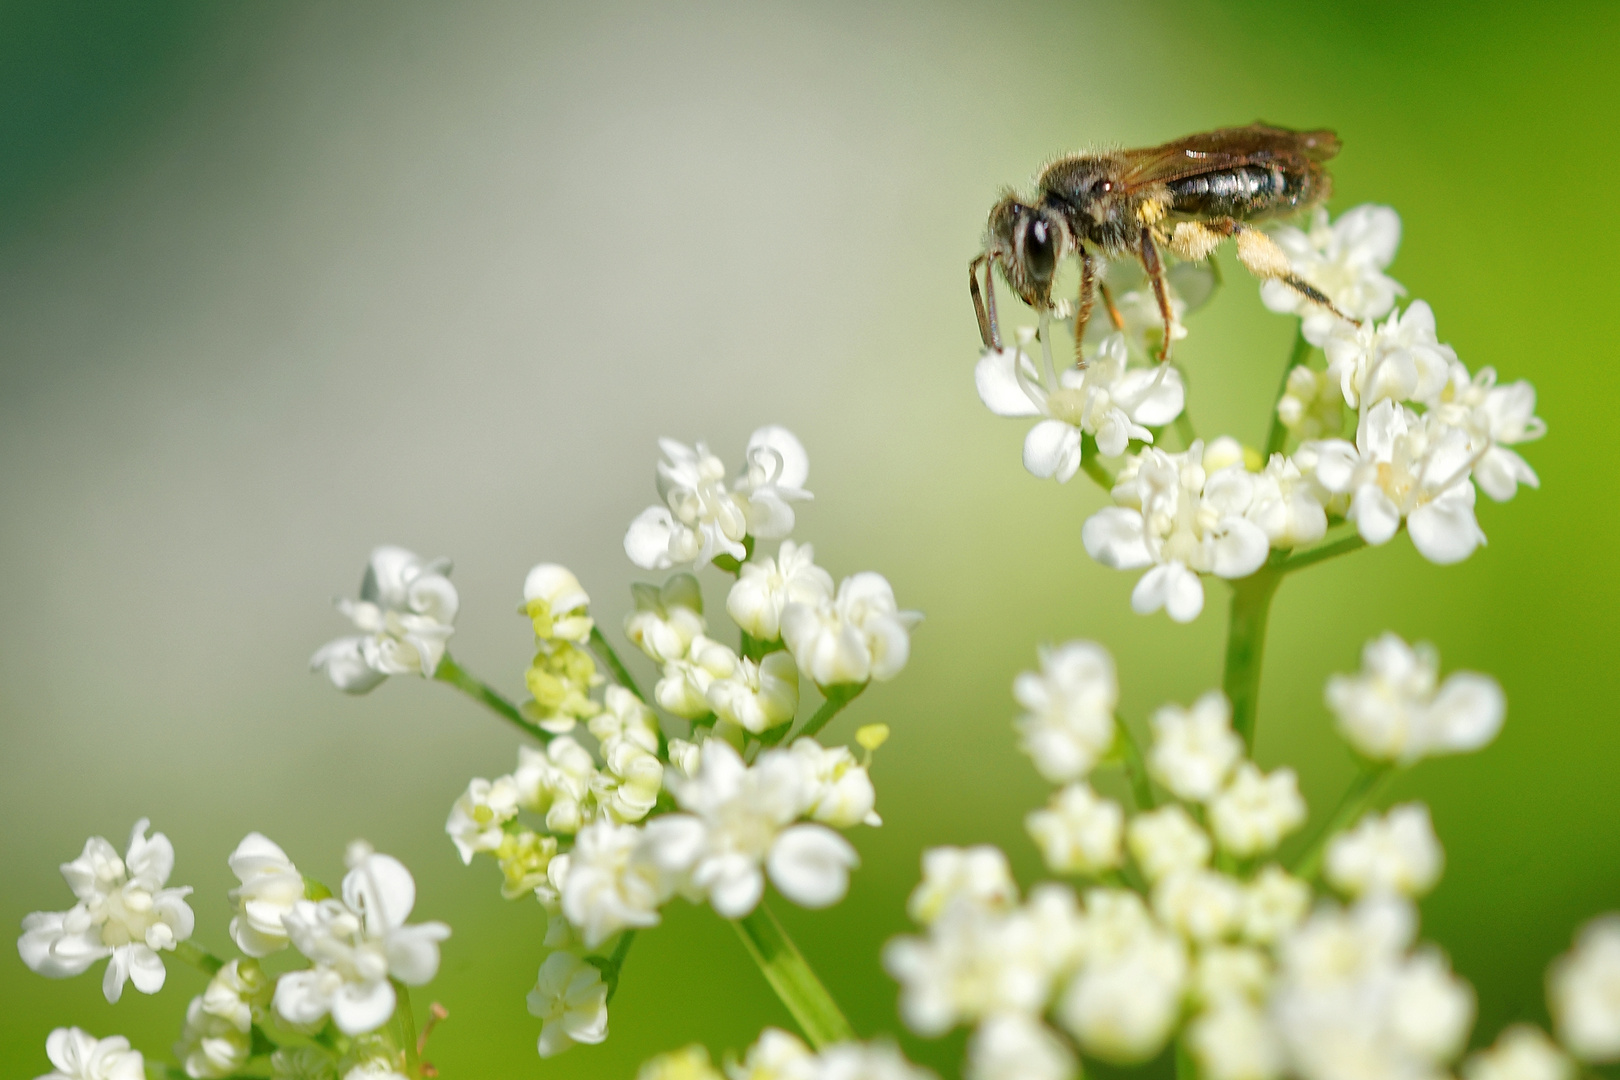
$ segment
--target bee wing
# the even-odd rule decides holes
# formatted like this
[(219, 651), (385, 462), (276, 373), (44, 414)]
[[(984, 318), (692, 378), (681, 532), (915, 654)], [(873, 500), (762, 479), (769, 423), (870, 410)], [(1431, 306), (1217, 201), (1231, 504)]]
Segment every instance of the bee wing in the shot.
[(1118, 182), (1126, 192), (1152, 185), (1253, 164), (1323, 162), (1336, 155), (1341, 147), (1338, 138), (1332, 130), (1296, 131), (1256, 123), (1246, 127), (1221, 129), (1188, 137), (1156, 147), (1122, 152), (1128, 166)]

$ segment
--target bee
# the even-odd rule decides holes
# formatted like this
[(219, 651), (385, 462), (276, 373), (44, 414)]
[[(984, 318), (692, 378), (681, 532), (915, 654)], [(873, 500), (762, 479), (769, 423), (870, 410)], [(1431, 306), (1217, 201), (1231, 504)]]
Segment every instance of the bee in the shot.
[[(1001, 349), (992, 270), (999, 269), (1008, 286), (1045, 320), (1053, 308), (1052, 291), (1059, 263), (1071, 253), (1079, 257), (1080, 281), (1075, 321), (1076, 364), (1085, 367), (1079, 347), (1099, 289), (1117, 327), (1119, 320), (1099, 275), (1100, 260), (1131, 256), (1141, 261), (1165, 325), (1160, 360), (1168, 362), (1173, 318), (1161, 249), (1187, 261), (1205, 261), (1224, 240), (1235, 239), (1239, 261), (1257, 278), (1277, 281), (1343, 317), (1327, 296), (1293, 272), (1285, 253), (1251, 223), (1309, 208), (1329, 198), (1333, 184), (1324, 164), (1339, 152), (1339, 138), (1330, 130), (1301, 132), (1259, 123), (1194, 135), (1153, 148), (1067, 155), (1046, 166), (1036, 179), (1036, 197), (1027, 201), (1008, 190), (990, 211), (982, 253), (970, 262), (970, 289), (984, 346)], [(985, 293), (981, 296), (978, 271), (984, 265)]]

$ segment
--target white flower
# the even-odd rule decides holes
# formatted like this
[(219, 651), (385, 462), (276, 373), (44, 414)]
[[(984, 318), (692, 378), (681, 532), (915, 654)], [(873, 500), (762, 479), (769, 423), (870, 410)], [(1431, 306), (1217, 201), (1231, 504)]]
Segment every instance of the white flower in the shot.
[(575, 1044), (598, 1044), (606, 1040), (608, 1024), (607, 988), (598, 969), (569, 952), (553, 952), (540, 967), (535, 988), (527, 995), (528, 1011), (543, 1021), (538, 1043), (538, 1054), (544, 1058), (555, 1056)]
[(199, 1080), (216, 1080), (238, 1072), (251, 1056), (254, 1010), (267, 1004), (271, 993), (271, 983), (254, 961), (232, 961), (222, 968), (211, 980), (203, 994), (192, 999), (187, 1010), (184, 1029), (174, 1052), (188, 1075)]
[(1103, 647), (1091, 642), (1073, 641), (1055, 648), (1040, 648), (1040, 672), (1023, 672), (1014, 680), (1013, 695), (1026, 711), (1017, 721), (1021, 749), (1030, 756), (1042, 777), (1057, 783), (1083, 778), (1113, 745), (1116, 735), (1113, 711), (1118, 701), (1118, 685), (1113, 660)]
[(1503, 1031), (1491, 1049), (1471, 1055), (1462, 1068), (1465, 1080), (1568, 1080), (1574, 1073), (1573, 1061), (1539, 1029), (1525, 1024), (1516, 1024)]
[(576, 576), (564, 566), (545, 563), (534, 566), (526, 576), (523, 592), (527, 614), (534, 620), (537, 635), (543, 638), (557, 638), (582, 643), (589, 641), (594, 624), (587, 612), (590, 599)]
[(713, 679), (705, 695), (712, 710), (719, 719), (735, 724), (752, 733), (758, 734), (792, 720), (798, 708), (798, 668), (794, 659), (785, 652), (774, 652), (757, 661), (741, 657), (731, 675)]
[(988, 911), (1003, 911), (1018, 903), (1018, 893), (1005, 855), (994, 846), (982, 845), (969, 848), (942, 847), (925, 850), (922, 856), (923, 879), (909, 896), (907, 912), (916, 923), (930, 925), (951, 907), (960, 905)]
[(1463, 1045), (1473, 1018), (1473, 997), (1469, 985), (1452, 975), (1442, 956), (1433, 950), (1408, 954), (1417, 916), (1408, 901), (1385, 897), (1362, 900), (1346, 912), (1325, 905), (1286, 939), (1281, 948), (1278, 982), (1272, 998), (1272, 1014), (1292, 1062), (1292, 1071), (1304, 1080), (1382, 1080), (1394, 1076), (1426, 1077), (1436, 1075)]
[(1440, 878), (1444, 857), (1426, 806), (1418, 802), (1391, 808), (1385, 816), (1369, 814), (1352, 830), (1335, 836), (1327, 848), (1324, 870), (1326, 878), (1337, 890), (1352, 896), (1385, 891), (1419, 897), (1430, 890)]
[(756, 553), (750, 561), (743, 564), (727, 598), (727, 611), (740, 629), (758, 641), (773, 642), (779, 639), (782, 614), (787, 604), (796, 602), (816, 606), (831, 600), (835, 591), (833, 579), (827, 571), (815, 564), (813, 547), (809, 544), (797, 545), (792, 540), (784, 540), (775, 558)]
[(383, 546), (372, 551), (357, 601), (339, 600), (337, 606), (363, 634), (337, 639), (320, 648), (310, 661), (313, 670), (324, 670), (335, 686), (349, 693), (366, 693), (389, 675), (417, 674), (432, 677), (444, 655), (459, 605), (458, 593), (447, 577), (451, 565), (448, 559), (425, 561), (403, 548)]
[(1439, 658), (1433, 647), (1422, 643), (1414, 649), (1393, 633), (1386, 633), (1364, 646), (1361, 672), (1355, 676), (1336, 675), (1327, 680), (1326, 703), (1338, 719), (1339, 730), (1360, 754), (1375, 760), (1409, 764), (1425, 757), (1478, 750), (1493, 740), (1502, 725), (1506, 702), (1500, 686), (1486, 675), (1456, 671), (1441, 684), (1438, 679)]
[(1078, 1039), (1082, 1049), (1112, 1063), (1123, 1064), (1145, 1061), (1160, 1050), (1178, 1019), (1188, 973), (1186, 950), (1180, 939), (1155, 926), (1133, 894), (1098, 889), (1087, 897), (1087, 914), (1092, 930), (1084, 964), (1057, 1003), (1058, 1020)]
[(841, 581), (834, 597), (813, 603), (794, 600), (786, 604), (781, 615), (781, 635), (801, 671), (819, 686), (864, 684), (870, 680), (887, 681), (899, 673), (909, 658), (909, 631), (923, 618), (918, 612), (899, 610), (890, 583), (877, 572), (861, 572)]
[(175, 864), (173, 846), (162, 832), (147, 839), (148, 819), (136, 822), (125, 857), (121, 860), (110, 843), (101, 837), (90, 837), (80, 857), (60, 867), (63, 875), (79, 902), (66, 912), (35, 912), (25, 917), (17, 948), (24, 963), (37, 973), (54, 978), (78, 975), (102, 958), (109, 959), (103, 981), (103, 993), (110, 1004), (119, 1001), (125, 982), (130, 980), (141, 993), (154, 994), (164, 986), (166, 971), (158, 951), (170, 950), (193, 934), (194, 914), (185, 901), (191, 887), (164, 888)]
[(1104, 340), (1084, 370), (1068, 367), (1060, 373), (1049, 365), (1043, 382), (1031, 357), (1016, 348), (985, 352), (974, 371), (980, 399), (997, 415), (1012, 417), (1042, 417), (1025, 439), (1023, 458), (1026, 469), (1037, 477), (1067, 481), (1080, 469), (1082, 435), (1094, 436), (1100, 454), (1114, 457), (1124, 452), (1130, 440), (1153, 441), (1148, 427), (1170, 423), (1183, 409), (1185, 394), (1178, 370), (1169, 366), (1129, 369), (1123, 335), (1115, 334)]
[(284, 1047), (273, 1052), (270, 1059), (271, 1080), (337, 1080), (336, 1067), (331, 1055), (317, 1046)]
[(37, 1080), (146, 1080), (144, 1059), (140, 1052), (131, 1049), (128, 1040), (120, 1035), (98, 1040), (80, 1028), (55, 1028), (46, 1039), (46, 1053), (55, 1070)]
[(414, 906), (416, 892), (413, 878), (400, 861), (358, 845), (351, 846), (350, 870), (343, 879), (340, 898), (299, 901), (283, 920), (295, 948), (312, 962), (310, 968), (281, 975), (273, 999), (274, 1011), (297, 1028), (313, 1025), (329, 1012), (336, 1027), (352, 1037), (379, 1028), (392, 1016), (397, 999), (390, 978), (409, 985), (423, 985), (433, 978), (439, 966), (439, 943), (450, 936), (450, 928), (439, 921), (407, 926), (405, 921)]
[(703, 837), (695, 822), (683, 815), (662, 815), (645, 829), (599, 820), (579, 830), (561, 889), (562, 913), (582, 934), (585, 945), (593, 949), (622, 930), (654, 926), (661, 920), (657, 909), (672, 896), (680, 883), (682, 867), (689, 866)]
[(1208, 1080), (1271, 1080), (1280, 1075), (1285, 1063), (1282, 1045), (1264, 1012), (1243, 1000), (1223, 999), (1218, 1005), (1197, 1017), (1188, 1027), (1187, 1042), (1200, 1067), (1200, 1075)]
[(699, 1044), (692, 1044), (684, 1048), (659, 1055), (645, 1062), (637, 1072), (635, 1080), (726, 1080), (711, 1064), (707, 1049)]
[(1263, 868), (1248, 885), (1242, 929), (1243, 938), (1257, 944), (1268, 945), (1292, 931), (1304, 918), (1310, 906), (1311, 890), (1308, 884), (1294, 877), (1274, 863)]
[(241, 884), (228, 895), (238, 911), (230, 922), (229, 933), (239, 948), (249, 956), (262, 958), (287, 947), (289, 939), (281, 918), (306, 894), (302, 875), (279, 846), (256, 831), (247, 835), (228, 858), (228, 865)]
[(927, 938), (902, 937), (889, 941), (883, 951), (884, 968), (903, 985), (899, 1010), (908, 1027), (925, 1036), (940, 1035), (956, 1024), (1008, 1012), (1039, 1014), (1049, 994), (1051, 975), (1043, 956), (1044, 944), (1035, 922), (1020, 912), (996, 913), (973, 905), (959, 904), (950, 907), (930, 926)]
[(1324, 537), (1327, 527), (1326, 503), (1332, 496), (1311, 476), (1306, 476), (1296, 461), (1279, 453), (1273, 455), (1263, 471), (1255, 475), (1255, 492), (1246, 517), (1265, 532), (1272, 547), (1278, 549), (1289, 549), (1315, 543)]
[(1127, 828), (1127, 841), (1132, 855), (1150, 882), (1155, 882), (1175, 871), (1197, 869), (1207, 864), (1212, 852), (1210, 839), (1180, 805), (1172, 804), (1133, 817)]
[(1172, 871), (1160, 879), (1153, 888), (1152, 899), (1154, 912), (1164, 924), (1193, 942), (1206, 943), (1225, 937), (1237, 928), (1244, 911), (1245, 895), (1241, 884), (1228, 876), (1202, 868)]
[(805, 1043), (794, 1035), (776, 1028), (765, 1028), (758, 1039), (749, 1049), (741, 1062), (726, 1064), (726, 1076), (731, 1080), (812, 1080), (817, 1061)]
[(686, 656), (665, 661), (662, 677), (654, 688), (653, 696), (658, 705), (677, 716), (687, 719), (697, 719), (708, 715), (712, 711), (707, 692), (716, 680), (729, 679), (737, 673), (740, 658), (727, 646), (700, 634), (693, 639)]
[(702, 613), (702, 597), (699, 582), (690, 574), (683, 573), (672, 576), (661, 588), (638, 582), (631, 586), (635, 608), (624, 620), (625, 636), (656, 663), (661, 664), (686, 657), (693, 641), (707, 629)]
[(1509, 446), (1542, 438), (1547, 426), (1535, 413), (1536, 395), (1533, 385), (1523, 381), (1497, 386), (1495, 369), (1487, 366), (1471, 379), (1462, 363), (1453, 365), (1451, 397), (1437, 408), (1448, 421), (1481, 433), (1489, 440), (1490, 446), (1480, 457), (1474, 468), (1473, 476), (1480, 489), (1498, 502), (1513, 498), (1519, 484), (1539, 488), (1539, 480), (1533, 469)]
[(1272, 963), (1267, 953), (1248, 945), (1216, 945), (1206, 945), (1200, 949), (1193, 978), (1195, 994), (1200, 1001), (1212, 1007), (1234, 1000), (1252, 1003), (1263, 1002), (1268, 995), (1274, 972)]
[(1579, 1059), (1590, 1062), (1608, 1062), (1620, 1058), (1620, 916), (1609, 914), (1587, 923), (1578, 934), (1573, 950), (1556, 960), (1548, 971), (1548, 999), (1560, 1041)]
[(1172, 704), (1161, 707), (1151, 719), (1154, 739), (1147, 763), (1154, 777), (1178, 798), (1194, 802), (1208, 802), (1220, 791), (1232, 769), (1243, 757), (1244, 749), (1242, 741), (1231, 728), (1231, 708), (1221, 691), (1211, 691), (1204, 694), (1188, 710)]
[[(1294, 272), (1321, 291), (1351, 319), (1375, 319), (1387, 313), (1405, 288), (1382, 272), (1393, 261), (1401, 236), (1400, 218), (1393, 208), (1365, 203), (1346, 212), (1330, 225), (1326, 208), (1315, 209), (1308, 232), (1288, 225), (1274, 228), (1270, 234), (1285, 253)], [(1262, 301), (1274, 312), (1302, 315), (1301, 332), (1311, 344), (1320, 346), (1341, 320), (1279, 281), (1266, 281), (1261, 288)]]
[(470, 864), (475, 853), (496, 851), (505, 835), (502, 825), (517, 816), (519, 792), (515, 780), (509, 776), (502, 776), (493, 781), (475, 777), (453, 806), (445, 827), (465, 865)]
[(1277, 417), (1289, 433), (1302, 441), (1338, 436), (1343, 429), (1344, 401), (1342, 390), (1328, 374), (1300, 365), (1291, 369), (1287, 377), (1284, 393), (1277, 404)]
[(1117, 802), (1099, 797), (1085, 782), (1074, 782), (1056, 792), (1047, 808), (1029, 813), (1025, 820), (1027, 830), (1041, 850), (1048, 868), (1055, 873), (1094, 874), (1119, 867), (1123, 859), (1122, 844), (1125, 813)]
[(1283, 838), (1305, 823), (1308, 808), (1298, 790), (1297, 776), (1291, 768), (1281, 768), (1265, 775), (1252, 763), (1243, 762), (1226, 788), (1210, 804), (1210, 824), (1216, 842), (1224, 850), (1243, 859), (1274, 850)]
[(818, 787), (802, 757), (788, 750), (767, 750), (749, 767), (731, 746), (717, 737), (704, 741), (697, 775), (689, 779), (670, 777), (670, 786), (678, 804), (702, 822), (703, 846), (691, 868), (691, 885), (706, 894), (718, 914), (737, 919), (753, 910), (763, 893), (765, 872), (788, 899), (807, 907), (825, 907), (841, 899), (847, 889), (848, 871), (859, 862), (854, 849), (838, 834), (820, 824), (792, 824), (809, 809)]
[(791, 752), (800, 758), (812, 786), (808, 813), (811, 818), (839, 829), (849, 828), (857, 824), (880, 825), (881, 820), (875, 811), (875, 792), (867, 768), (858, 763), (848, 747), (826, 748), (811, 738), (798, 738), (791, 746)]
[(1245, 517), (1252, 505), (1256, 488), (1254, 477), (1238, 464), (1212, 469), (1206, 465), (1203, 442), (1195, 442), (1187, 452), (1174, 454), (1150, 448), (1128, 458), (1111, 493), (1118, 506), (1103, 508), (1086, 521), (1081, 540), (1090, 555), (1105, 566), (1124, 570), (1151, 567), (1132, 592), (1132, 608), (1143, 615), (1164, 608), (1174, 621), (1189, 622), (1201, 612), (1205, 595), (1198, 575), (1208, 572), (1227, 579), (1246, 577), (1264, 564), (1270, 544), (1264, 531)]
[(1367, 543), (1379, 546), (1392, 538), (1404, 521), (1416, 549), (1428, 560), (1442, 566), (1465, 560), (1485, 539), (1474, 516), (1475, 489), (1468, 481), (1471, 470), (1490, 444), (1464, 429), (1447, 424), (1438, 411), (1420, 415), (1386, 398), (1371, 407), (1360, 420), (1354, 447), (1341, 439), (1307, 444), (1301, 448), (1315, 456), (1314, 477), (1330, 492), (1351, 497), (1346, 515)]
[(605, 741), (601, 748), (605, 764), (592, 783), (592, 790), (598, 807), (611, 819), (621, 822), (641, 821), (654, 807), (663, 785), (663, 766), (656, 755), (637, 743), (621, 738)]
[(1056, 1034), (1037, 1020), (1024, 1015), (1009, 1013), (990, 1017), (981, 1024), (969, 1041), (966, 1080), (1068, 1080), (1076, 1074), (1077, 1063), (1072, 1052)]
[(839, 1043), (827, 1048), (819, 1055), (813, 1080), (935, 1080), (934, 1074), (909, 1063), (894, 1046), (886, 1043), (867, 1044), (857, 1043)]
[(605, 691), (602, 711), (588, 721), (587, 728), (604, 748), (616, 741), (627, 741), (651, 753), (658, 751), (660, 730), (656, 716), (650, 708), (630, 691), (620, 686), (608, 686)]
[(1404, 312), (1395, 312), (1382, 324), (1367, 322), (1358, 327), (1344, 322), (1336, 325), (1323, 346), (1327, 361), (1327, 376), (1337, 381), (1347, 406), (1363, 410), (1380, 401), (1433, 403), (1445, 389), (1457, 359), (1454, 349), (1437, 341), (1434, 315), (1428, 304), (1421, 300), (1413, 302)]
[(694, 562), (699, 568), (722, 554), (739, 561), (746, 559), (745, 536), (777, 540), (790, 534), (796, 518), (790, 503), (812, 498), (803, 487), (808, 475), (808, 456), (799, 440), (783, 427), (769, 426), (755, 430), (748, 443), (746, 467), (730, 489), (726, 488), (724, 464), (701, 442), (692, 448), (669, 439), (658, 440), (665, 459), (658, 464), (658, 490), (665, 504), (648, 508), (632, 522), (623, 545), (632, 562), (646, 569), (663, 569)]
[(552, 739), (543, 750), (524, 745), (519, 748), (519, 764), (513, 775), (519, 806), (544, 816), (547, 830), (560, 834), (574, 834), (591, 817), (590, 796), (598, 781), (598, 773), (590, 753), (571, 737), (563, 736)]
[(395, 1066), (395, 1061), (386, 1050), (376, 1056), (368, 1057), (358, 1061), (343, 1072), (343, 1080), (412, 1080)]

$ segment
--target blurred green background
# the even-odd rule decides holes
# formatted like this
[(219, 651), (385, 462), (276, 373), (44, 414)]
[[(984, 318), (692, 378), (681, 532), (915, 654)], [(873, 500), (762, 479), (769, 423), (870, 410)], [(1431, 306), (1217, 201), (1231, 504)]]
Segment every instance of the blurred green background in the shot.
[[(430, 994), (452, 1011), (428, 1052), (447, 1076), (630, 1076), (641, 1058), (695, 1039), (724, 1051), (787, 1019), (724, 922), (680, 903), (632, 951), (607, 1044), (541, 1063), (523, 1000), (541, 956), (539, 911), (500, 900), (492, 867), (462, 868), (441, 826), (468, 777), (510, 769), (515, 739), (443, 686), (396, 680), (355, 701), (304, 670), (309, 653), (344, 627), (327, 598), (354, 592), (367, 551), (381, 541), (454, 557), (463, 603), (455, 655), (514, 694), (532, 641), (514, 606), (531, 563), (560, 560), (578, 570), (611, 632), (629, 605), (623, 527), (653, 496), (654, 437), (705, 438), (730, 461), (758, 423), (786, 423), (809, 445), (815, 499), (799, 530), (835, 575), (876, 568), (926, 617), (904, 676), (867, 694), (831, 732), (880, 719), (895, 729), (875, 768), (885, 827), (855, 834), (865, 861), (846, 903), (819, 915), (776, 905), (862, 1033), (896, 1029), (894, 986), (878, 966), (927, 844), (1002, 843), (1027, 884), (1039, 870), (1020, 820), (1048, 791), (1013, 748), (1009, 683), (1042, 642), (1092, 636), (1115, 651), (1130, 720), (1218, 683), (1226, 589), (1189, 628), (1129, 613), (1130, 576), (1095, 566), (1079, 547), (1079, 524), (1104, 500), (1082, 477), (1064, 488), (1030, 478), (1018, 464), (1025, 424), (989, 416), (972, 390), (977, 341), (963, 276), (993, 194), (1055, 153), (1099, 141), (1137, 146), (1252, 119), (1339, 130), (1335, 211), (1368, 200), (1398, 207), (1406, 232), (1394, 270), (1468, 364), (1534, 380), (1551, 434), (1526, 452), (1545, 486), (1479, 512), (1491, 545), (1453, 569), (1424, 564), (1404, 539), (1289, 580), (1276, 603), (1259, 726), (1261, 762), (1295, 764), (1316, 810), (1328, 808), (1352, 772), (1320, 701), (1325, 675), (1354, 668), (1362, 641), (1385, 628), (1438, 644), (1445, 665), (1493, 672), (1511, 701), (1505, 732), (1484, 754), (1423, 765), (1390, 794), (1429, 800), (1449, 858), (1424, 924), (1480, 992), (1478, 1042), (1509, 1020), (1542, 1016), (1542, 969), (1583, 919), (1620, 905), (1620, 672), (1615, 344), (1620, 6), (1259, 2), (1059, 5), (7, 4), (0, 8), (0, 555), (8, 615), (0, 624), (0, 923), (70, 902), (56, 868), (96, 833), (120, 846), (140, 815), (173, 838), (207, 946), (227, 948), (226, 855), (247, 830), (267, 831), (311, 874), (337, 879), (345, 842), (360, 835), (406, 860), (419, 879), (418, 915), (455, 926)], [(1181, 347), (1199, 430), (1257, 441), (1293, 329), (1228, 262), (1228, 283)], [(32, 976), (12, 954), (0, 963), (0, 1074), (42, 1074), (46, 1032), (72, 1022), (164, 1057), (201, 977), (174, 964), (164, 993), (106, 1005), (97, 973), (58, 983)], [(953, 1072), (961, 1042), (907, 1039), (908, 1053)]]

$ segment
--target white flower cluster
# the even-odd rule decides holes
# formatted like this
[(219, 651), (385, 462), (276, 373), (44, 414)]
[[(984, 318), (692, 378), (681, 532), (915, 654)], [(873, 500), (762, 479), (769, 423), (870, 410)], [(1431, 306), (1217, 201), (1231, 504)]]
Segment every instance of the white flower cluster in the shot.
[(1512, 498), (1520, 484), (1538, 486), (1536, 474), (1512, 447), (1545, 434), (1530, 383), (1499, 384), (1491, 367), (1472, 374), (1437, 337), (1433, 312), (1422, 300), (1393, 311), (1402, 287), (1384, 273), (1400, 244), (1400, 220), (1391, 208), (1365, 205), (1331, 222), (1319, 208), (1308, 232), (1284, 226), (1273, 234), (1295, 269), (1359, 324), (1341, 319), (1274, 280), (1261, 286), (1268, 307), (1302, 317), (1301, 334), (1325, 354), (1325, 368), (1295, 367), (1278, 406), (1278, 422), (1296, 441), (1292, 454), (1273, 453), (1268, 461), (1225, 436), (1172, 453), (1153, 445), (1153, 429), (1180, 416), (1185, 396), (1178, 372), (1166, 365), (1129, 367), (1129, 356), (1146, 356), (1139, 325), (1158, 322), (1157, 308), (1098, 341), (1085, 366), (1058, 372), (1043, 339), (1041, 366), (1022, 350), (1035, 332), (1022, 332), (1019, 346), (983, 354), (974, 374), (981, 398), (996, 415), (1042, 417), (1026, 438), (1023, 463), (1033, 475), (1068, 480), (1080, 468), (1082, 436), (1094, 439), (1099, 455), (1124, 458), (1109, 491), (1115, 503), (1087, 520), (1081, 537), (1091, 557), (1114, 569), (1147, 569), (1132, 594), (1132, 607), (1144, 614), (1163, 609), (1177, 622), (1194, 620), (1203, 608), (1202, 575), (1239, 580), (1261, 569), (1270, 554), (1316, 544), (1336, 525), (1349, 525), (1367, 544), (1384, 544), (1404, 528), (1423, 557), (1442, 565), (1464, 560), (1485, 540), (1474, 514), (1476, 487), (1498, 502)]
[(652, 1058), (638, 1071), (636, 1080), (934, 1080), (934, 1074), (908, 1062), (892, 1044), (843, 1042), (814, 1053), (797, 1037), (779, 1029), (767, 1028), (740, 1060), (728, 1060), (718, 1069), (712, 1064), (707, 1050), (698, 1044)]
[[(711, 637), (698, 578), (682, 571), (660, 585), (636, 584), (624, 634), (658, 667), (659, 679), (644, 700), (590, 617), (590, 598), (573, 572), (554, 564), (537, 565), (525, 579), (525, 612), (533, 623), (538, 649), (525, 679), (533, 698), (521, 711), (544, 738), (544, 748), (521, 747), (516, 770), (492, 780), (476, 777), (453, 806), (445, 828), (465, 863), (484, 853), (500, 864), (505, 897), (535, 896), (548, 914), (547, 948), (528, 1007), (543, 1022), (538, 1047), (542, 1057), (607, 1037), (607, 1006), (628, 932), (658, 924), (662, 906), (676, 897), (709, 904), (726, 919), (745, 918), (760, 904), (767, 880), (795, 904), (818, 909), (842, 900), (858, 854), (837, 830), (880, 823), (867, 764), (888, 730), (873, 724), (856, 733), (867, 757), (816, 742), (815, 731), (869, 683), (894, 678), (908, 660), (910, 631), (920, 616), (899, 609), (888, 581), (872, 572), (838, 582), (815, 562), (813, 548), (789, 538), (808, 471), (808, 457), (796, 437), (781, 427), (765, 427), (750, 438), (745, 470), (728, 484), (724, 466), (706, 449), (663, 440), (658, 487), (664, 502), (636, 518), (625, 537), (625, 551), (643, 568), (713, 564), (734, 576), (725, 607), (739, 630), (736, 648)], [(794, 735), (805, 680), (821, 690), (822, 709)], [(774, 555), (755, 549), (761, 539), (781, 539)], [(598, 661), (616, 673), (608, 685)]]
[[(306, 881), (279, 846), (255, 832), (241, 842), (227, 861), (241, 885), (229, 894), (236, 908), (229, 934), (247, 956), (222, 963), (185, 944), (214, 973), (205, 990), (190, 1001), (174, 1052), (187, 1077), (209, 1080), (240, 1074), (269, 1032), (302, 1037), (319, 1033), (329, 1020), (338, 1034), (321, 1046), (276, 1052), (301, 1058), (284, 1069), (272, 1062), (275, 1076), (367, 1077), (392, 1075), (372, 1067), (400, 1048), (383, 1046), (373, 1035), (392, 1017), (396, 1003), (394, 982), (420, 986), (435, 977), (441, 943), (451, 932), (442, 922), (406, 925), (415, 901), (415, 882), (402, 864), (358, 841), (351, 845), (339, 898)], [(160, 990), (167, 974), (159, 952), (177, 950), (191, 935), (194, 919), (184, 899), (190, 888), (163, 888), (174, 864), (174, 848), (162, 833), (147, 837), (148, 821), (140, 820), (122, 860), (102, 837), (90, 838), (80, 858), (62, 867), (80, 902), (69, 912), (29, 914), (17, 947), (27, 966), (51, 978), (76, 975), (104, 956), (110, 960), (103, 987), (109, 1002), (117, 1002), (126, 978), (147, 994)], [(58, 1071), (49, 1075), (74, 1080), (120, 1080), (145, 1076), (143, 1059), (122, 1037), (97, 1040), (76, 1028), (53, 1031), (46, 1052)], [(309, 965), (271, 978), (257, 961), (291, 945)]]
[(1334, 675), (1325, 688), (1327, 705), (1337, 718), (1340, 732), (1358, 753), (1369, 760), (1409, 765), (1425, 757), (1476, 751), (1492, 741), (1502, 726), (1507, 702), (1499, 684), (1488, 676), (1471, 672), (1456, 672), (1440, 682), (1438, 653), (1428, 644), (1411, 647), (1394, 633), (1385, 633), (1364, 646), (1361, 671), (1355, 675)]
[(338, 599), (338, 610), (351, 619), (362, 634), (335, 639), (317, 651), (310, 662), (313, 670), (324, 670), (335, 686), (349, 693), (367, 693), (390, 675), (415, 674), (432, 677), (443, 657), (459, 607), (459, 596), (448, 578), (451, 567), (449, 559), (424, 560), (402, 548), (383, 545), (372, 552), (357, 601)]

